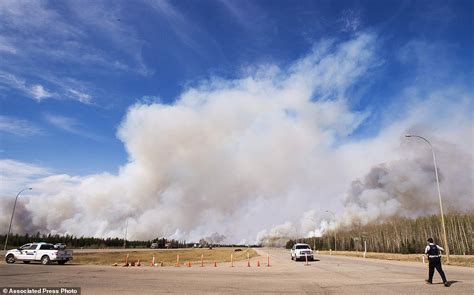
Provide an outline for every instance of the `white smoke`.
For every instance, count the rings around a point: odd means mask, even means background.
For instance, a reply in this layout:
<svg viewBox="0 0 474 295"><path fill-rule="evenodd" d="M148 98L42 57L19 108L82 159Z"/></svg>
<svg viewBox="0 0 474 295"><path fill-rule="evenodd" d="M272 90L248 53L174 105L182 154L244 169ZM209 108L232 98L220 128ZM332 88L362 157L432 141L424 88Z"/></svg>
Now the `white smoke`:
<svg viewBox="0 0 474 295"><path fill-rule="evenodd" d="M171 105L159 103L138 103L130 107L118 131L118 136L125 145L129 158L117 175L106 173L78 177L53 173L49 170L31 165L34 175L28 174L28 168L20 179L9 172L12 165L27 164L6 160L2 161L2 195L10 198L21 182L35 189L20 198L22 217L16 216L13 226L13 232L39 231L99 236L122 236L128 219L128 238L145 239L163 236L196 241L215 232L227 238L220 242L252 241L275 237L321 234L320 221L329 218L325 210L344 211L344 216L370 219L385 214L395 214L407 206L402 203L407 199L394 196L398 185L387 182L400 180L405 168L412 169L416 164L407 165L386 164L383 169L394 170L383 186L376 191L363 188L360 194L355 183L346 197L346 193L352 182L370 171L373 166L406 157L415 161L425 151L413 144L407 151L400 147L401 135L415 124L430 122L431 112L422 112L426 103L432 103L445 113L453 108L443 93L438 100L424 100L394 124L385 126L379 135L367 140L351 141L350 136L370 114L351 111L348 94L351 86L362 81L369 71L380 64L375 47L376 37L370 34L360 34L346 42L325 41L314 47L311 53L286 68L263 66L237 80L211 79L187 90ZM468 183L461 171L472 171L472 138L461 148L469 159L459 159L463 167L448 169L450 158L440 154L440 166L444 179L451 177L450 187ZM452 143L472 133L472 119L463 112L457 121L450 120L437 131ZM0 225L7 230L12 201L2 201L0 207ZM458 188L462 195L446 194L447 201L472 196L472 186ZM409 158L410 148L418 149L420 153ZM432 185L432 179L422 177L426 185ZM454 124L458 126L455 133L447 132ZM360 184L367 187L370 181L362 179ZM427 127L418 130L435 133ZM433 194L430 188L419 192ZM419 207L416 212L407 212L417 214L425 209ZM346 210L341 201L346 198ZM468 95L467 106L472 106Z"/></svg>

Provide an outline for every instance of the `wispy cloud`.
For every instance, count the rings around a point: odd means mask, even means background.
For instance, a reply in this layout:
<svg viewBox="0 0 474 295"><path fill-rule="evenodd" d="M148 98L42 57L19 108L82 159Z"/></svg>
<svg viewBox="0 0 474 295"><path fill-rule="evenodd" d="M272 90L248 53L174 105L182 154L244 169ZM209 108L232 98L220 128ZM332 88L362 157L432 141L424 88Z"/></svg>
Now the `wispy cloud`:
<svg viewBox="0 0 474 295"><path fill-rule="evenodd" d="M210 55L209 52L215 49L215 52L221 52L221 49L214 37L211 35L202 27L196 22L192 20L190 15L184 13L174 6L170 1L164 0L144 0L159 16L159 20L163 20L163 25L165 26L176 36L179 41L201 57L204 58L214 59L216 57Z"/></svg>
<svg viewBox="0 0 474 295"><path fill-rule="evenodd" d="M342 11L342 15L339 19L339 24L340 22L342 26L341 30L344 32L354 32L358 30L361 26L362 25L360 13L361 14L362 13L358 10L350 9L346 9Z"/></svg>
<svg viewBox="0 0 474 295"><path fill-rule="evenodd" d="M4 53L15 54L17 53L17 49L11 44L10 43L8 39L1 36L0 37L0 51L3 51Z"/></svg>
<svg viewBox="0 0 474 295"><path fill-rule="evenodd" d="M2 71L0 71L0 85L2 85L8 89L13 89L20 92L25 96L33 99L39 102L47 98L52 99L64 100L65 99L75 100L85 104L92 104L93 96L87 92L88 87L83 83L69 78L59 78L45 73L41 78L50 87L55 89L55 92L48 90L47 87L40 83L31 83L13 74Z"/></svg>
<svg viewBox="0 0 474 295"><path fill-rule="evenodd" d="M95 96L94 89L85 86L83 79L78 73L93 72L98 74L122 72L128 72L146 76L153 72L146 65L142 56L143 41L139 38L134 27L120 20L127 11L118 2L113 5L104 1L82 2L65 2L60 5L51 5L46 1L16 1L6 0L0 2L0 17L2 24L0 28L0 60L2 60L2 68L0 74L0 85L3 89L20 91L25 95L39 101L46 98L71 99L82 103L91 104ZM76 71L69 71L69 67L74 67ZM91 42L91 40L101 40L101 42Z"/></svg>
<svg viewBox="0 0 474 295"><path fill-rule="evenodd" d="M13 160L9 159L0 159L0 181L2 185L0 185L0 196L10 195L14 197L18 190L25 187L30 187L33 181L40 177L45 177L51 174L51 170L31 163L26 163Z"/></svg>
<svg viewBox="0 0 474 295"><path fill-rule="evenodd" d="M91 103L91 95L79 91L74 89L68 89L69 93L70 93L77 98L80 102L88 104Z"/></svg>
<svg viewBox="0 0 474 295"><path fill-rule="evenodd" d="M24 137L29 136L39 135L43 133L42 130L29 121L12 117L0 115L0 132L7 133L15 135Z"/></svg>
<svg viewBox="0 0 474 295"><path fill-rule="evenodd" d="M84 130L84 126L81 122L74 118L60 115L49 114L45 114L44 118L45 118L47 122L57 128L65 131L69 133L73 134L90 139L96 141L103 141L106 139L101 136Z"/></svg>
<svg viewBox="0 0 474 295"><path fill-rule="evenodd" d="M31 84L20 78L15 76L15 75L0 71L0 84L4 84L3 85L21 92L25 95L29 97L38 101L55 96L55 94L45 89L44 85L38 84Z"/></svg>

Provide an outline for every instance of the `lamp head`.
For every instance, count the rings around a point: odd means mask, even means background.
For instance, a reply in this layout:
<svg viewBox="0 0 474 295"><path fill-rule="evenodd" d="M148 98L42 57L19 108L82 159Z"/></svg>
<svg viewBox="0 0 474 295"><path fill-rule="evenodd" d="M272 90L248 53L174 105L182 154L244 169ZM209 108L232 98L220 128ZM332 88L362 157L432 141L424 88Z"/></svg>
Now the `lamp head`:
<svg viewBox="0 0 474 295"><path fill-rule="evenodd" d="M409 134L405 134L405 137L413 137L413 135Z"/></svg>

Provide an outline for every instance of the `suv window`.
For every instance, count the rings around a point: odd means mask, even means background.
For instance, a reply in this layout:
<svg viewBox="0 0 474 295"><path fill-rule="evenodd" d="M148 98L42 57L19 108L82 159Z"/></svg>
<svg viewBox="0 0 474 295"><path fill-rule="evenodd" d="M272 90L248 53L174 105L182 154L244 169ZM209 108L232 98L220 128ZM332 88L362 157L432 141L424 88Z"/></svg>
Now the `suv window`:
<svg viewBox="0 0 474 295"><path fill-rule="evenodd" d="M22 250L25 250L30 248L31 244L26 244L22 246L18 249Z"/></svg>
<svg viewBox="0 0 474 295"><path fill-rule="evenodd" d="M50 250L54 249L54 245L50 244L43 244L40 246L40 250Z"/></svg>
<svg viewBox="0 0 474 295"><path fill-rule="evenodd" d="M25 250L35 250L37 248L37 244L30 244L32 245L28 248L25 248Z"/></svg>
<svg viewBox="0 0 474 295"><path fill-rule="evenodd" d="M296 246L296 249L309 249L311 248L307 245L300 245Z"/></svg>

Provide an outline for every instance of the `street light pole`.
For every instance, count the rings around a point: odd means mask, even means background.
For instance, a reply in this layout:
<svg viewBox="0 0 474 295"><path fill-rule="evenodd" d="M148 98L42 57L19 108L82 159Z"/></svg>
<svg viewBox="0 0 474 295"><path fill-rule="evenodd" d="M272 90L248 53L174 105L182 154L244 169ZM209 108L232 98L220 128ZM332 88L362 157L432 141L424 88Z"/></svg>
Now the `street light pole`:
<svg viewBox="0 0 474 295"><path fill-rule="evenodd" d="M443 236L444 242L446 249L447 262L449 265L450 261L450 254L447 237L445 223L443 209L439 181L438 172L435 153L432 145L430 141L423 137L418 135L417 135L408 134L404 136L408 138L413 137L418 138L422 140L428 144L432 152L433 159L436 178L437 186L439 201L441 217L441 220L443 232Z"/></svg>
<svg viewBox="0 0 474 295"><path fill-rule="evenodd" d="M128 224L129 218L127 218L126 223L124 238L124 242L123 247L125 250L126 246L127 232L128 228Z"/></svg>
<svg viewBox="0 0 474 295"><path fill-rule="evenodd" d="M334 249L335 247L334 251L337 251L337 241L336 234L336 230L335 228L334 233L335 246ZM335 220L336 218L335 213L331 212L333 211L326 210L325 212L332 214L334 217Z"/></svg>
<svg viewBox="0 0 474 295"><path fill-rule="evenodd" d="M12 213L10 222L8 231L6 237L4 248L4 251L6 251L8 240L8 239L11 229L13 219L16 206L17 200L21 193L26 190L32 190L32 188L25 188L18 192L18 194L16 196L14 204Z"/></svg>

